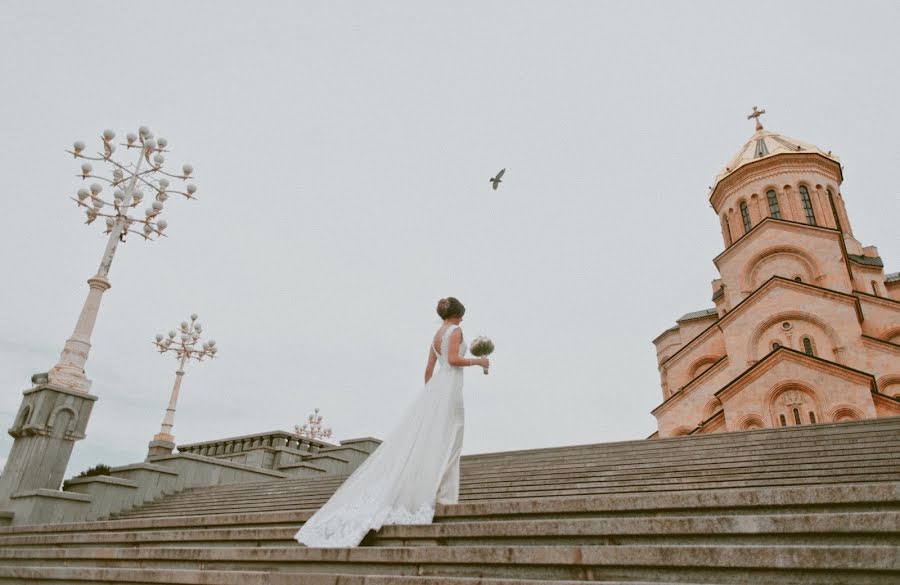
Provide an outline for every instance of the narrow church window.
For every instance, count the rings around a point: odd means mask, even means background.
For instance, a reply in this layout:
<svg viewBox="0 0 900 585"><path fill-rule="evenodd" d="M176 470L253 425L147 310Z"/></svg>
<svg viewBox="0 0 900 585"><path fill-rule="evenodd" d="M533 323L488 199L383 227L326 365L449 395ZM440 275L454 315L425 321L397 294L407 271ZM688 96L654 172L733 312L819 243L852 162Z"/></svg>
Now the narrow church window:
<svg viewBox="0 0 900 585"><path fill-rule="evenodd" d="M751 228L751 222L749 214L749 210L746 202L741 202L740 207L745 233L749 232Z"/></svg>
<svg viewBox="0 0 900 585"><path fill-rule="evenodd" d="M830 189L826 190L828 197L830 205L836 225L838 230L843 231L838 213L836 207L833 194Z"/></svg>
<svg viewBox="0 0 900 585"><path fill-rule="evenodd" d="M799 190L807 222L810 225L817 225L808 190L806 186L800 185Z"/></svg>
<svg viewBox="0 0 900 585"><path fill-rule="evenodd" d="M872 280L871 283L872 288L875 296L880 296L879 293L876 281Z"/></svg>
<svg viewBox="0 0 900 585"><path fill-rule="evenodd" d="M722 218L727 234L727 244L730 245L733 243L733 238L729 221L724 214Z"/></svg>
<svg viewBox="0 0 900 585"><path fill-rule="evenodd" d="M797 408L793 408L792 410L795 422L795 424L799 425L802 424L799 412Z"/></svg>
<svg viewBox="0 0 900 585"><path fill-rule="evenodd" d="M804 337L802 341L804 349L804 352L808 355L813 356L815 355L812 343L809 337Z"/></svg>
<svg viewBox="0 0 900 585"><path fill-rule="evenodd" d="M768 203L771 217L776 219L780 219L782 218L778 201L776 193L774 190L768 190L767 195Z"/></svg>
<svg viewBox="0 0 900 585"><path fill-rule="evenodd" d="M812 424L816 424L816 418L814 412L810 411L809 414L810 423Z"/></svg>
<svg viewBox="0 0 900 585"><path fill-rule="evenodd" d="M781 426L783 427L786 426L786 419L784 414L780 414L779 417Z"/></svg>

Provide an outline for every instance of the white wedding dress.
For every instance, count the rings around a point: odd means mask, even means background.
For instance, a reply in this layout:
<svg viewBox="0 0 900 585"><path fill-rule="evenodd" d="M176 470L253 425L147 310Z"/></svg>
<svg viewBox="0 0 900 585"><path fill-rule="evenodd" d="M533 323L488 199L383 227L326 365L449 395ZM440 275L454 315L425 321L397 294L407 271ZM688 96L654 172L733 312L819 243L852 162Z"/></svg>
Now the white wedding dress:
<svg viewBox="0 0 900 585"><path fill-rule="evenodd" d="M458 503L459 485L459 461L464 431L463 386L463 368L451 366L446 359L450 335L459 326L450 324L441 337L440 352L432 345L440 366L383 442L342 485L324 505L296 532L295 539L309 547L356 547L368 532L389 524L423 524L433 522L435 503L452 504ZM463 356L468 348L461 342L458 355Z"/></svg>

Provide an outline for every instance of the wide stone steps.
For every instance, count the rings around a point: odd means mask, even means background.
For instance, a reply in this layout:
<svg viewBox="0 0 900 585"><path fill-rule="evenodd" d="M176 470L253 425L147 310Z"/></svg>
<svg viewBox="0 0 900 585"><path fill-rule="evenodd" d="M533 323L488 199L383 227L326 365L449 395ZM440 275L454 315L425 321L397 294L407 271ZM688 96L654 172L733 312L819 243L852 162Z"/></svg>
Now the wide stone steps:
<svg viewBox="0 0 900 585"><path fill-rule="evenodd" d="M732 544L883 545L900 546L900 512L883 512L822 514L763 514L755 515L577 518L545 520L488 520L409 526L387 526L365 542L367 546L486 545L544 545L701 544ZM297 546L293 538L299 525L287 526L177 529L81 533L77 532L0 536L0 547L22 548L83 548L103 546L130 547L221 546L254 547Z"/></svg>
<svg viewBox="0 0 900 585"><path fill-rule="evenodd" d="M546 580L501 579L488 579L477 577L449 577L304 573L301 582L295 573L277 573L261 571L173 570L147 569L72 568L58 567L0 567L0 583L20 584L26 582L32 585L57 585L61 583L104 583L108 585L153 585L162 584L185 585L419 585L539 585ZM619 581L560 580L554 581L554 585L680 585L701 585L682 583ZM708 581L705 585L716 585Z"/></svg>
<svg viewBox="0 0 900 585"><path fill-rule="evenodd" d="M581 477L568 481L551 482L528 478L517 482L500 482L493 484L467 486L464 482L460 492L460 502L502 499L597 495L601 494L661 492L683 490L789 486L801 482L808 485L889 481L900 481L900 463L895 462L882 465L866 465L853 461L837 465L816 465L812 463L805 467L795 466L789 469L763 470L749 470L739 473L726 473L707 476L703 482L689 475L672 475L656 478L631 478L627 480L592 481ZM330 496L331 492L306 493L300 485L298 489L262 494L247 499L232 497L213 498L199 494L175 501L166 500L114 516L118 518L142 517L178 514L213 514L240 511L276 511L280 509L316 509ZM203 492L201 487L193 492Z"/></svg>
<svg viewBox="0 0 900 585"><path fill-rule="evenodd" d="M97 583L227 585L299 583L317 585L534 585L538 583L628 585L881 585L900 583L900 419L671 439L558 448L463 457L460 505L438 506L433 525L386 526L353 549L314 549L294 544L293 534L344 480L340 477L263 481L186 490L108 520L67 524L0 527L0 583Z"/></svg>
<svg viewBox="0 0 900 585"><path fill-rule="evenodd" d="M339 572L373 575L457 576L506 579L647 581L794 584L803 582L830 585L852 583L862 585L895 585L900 574L897 548L884 546L792 546L618 545L614 546L491 546L360 547L349 549L322 549L298 547L252 547L100 548L0 549L0 562L4 568L23 567L79 567L180 569L185 570L249 570L294 573L301 583L303 573Z"/></svg>
<svg viewBox="0 0 900 585"><path fill-rule="evenodd" d="M885 426L887 433L866 433L854 428L840 432L826 432L814 442L803 437L790 441L791 435L784 436L767 450L758 439L743 449L718 449L716 455L693 452L680 460L667 453L658 460L639 459L635 462L604 456L571 456L555 463L518 461L512 456L507 456L507 464L494 464L481 468L473 467L468 458L463 459L460 497L462 502L475 500L573 496L612 493L791 485L799 481L806 484L893 481L900 479L900 453L894 447L900 437L900 425ZM161 516L174 513L197 514L228 513L236 510L263 511L289 508L314 509L321 505L344 478L282 480L194 489L116 516L121 517Z"/></svg>

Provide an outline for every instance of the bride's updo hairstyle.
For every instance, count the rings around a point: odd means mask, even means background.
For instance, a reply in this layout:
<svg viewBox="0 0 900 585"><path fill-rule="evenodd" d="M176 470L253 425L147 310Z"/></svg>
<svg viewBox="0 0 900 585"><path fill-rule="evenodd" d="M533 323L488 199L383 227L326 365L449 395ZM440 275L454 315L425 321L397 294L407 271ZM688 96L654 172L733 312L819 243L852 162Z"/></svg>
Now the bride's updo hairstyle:
<svg viewBox="0 0 900 585"><path fill-rule="evenodd" d="M440 318L445 320L451 318L462 318L464 315L466 310L464 306L459 300L454 297L446 297L448 298L443 298L438 302L436 310Z"/></svg>

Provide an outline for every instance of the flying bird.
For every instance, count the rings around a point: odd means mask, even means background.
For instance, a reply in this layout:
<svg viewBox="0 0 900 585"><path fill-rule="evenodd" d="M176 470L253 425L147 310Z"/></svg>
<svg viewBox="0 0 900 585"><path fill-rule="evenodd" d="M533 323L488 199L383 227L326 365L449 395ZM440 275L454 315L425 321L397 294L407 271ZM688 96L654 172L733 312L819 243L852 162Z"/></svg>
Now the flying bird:
<svg viewBox="0 0 900 585"><path fill-rule="evenodd" d="M503 168L497 173L495 177L488 180L492 185L493 190L497 190L499 186L502 181L501 178L504 174L507 169Z"/></svg>

